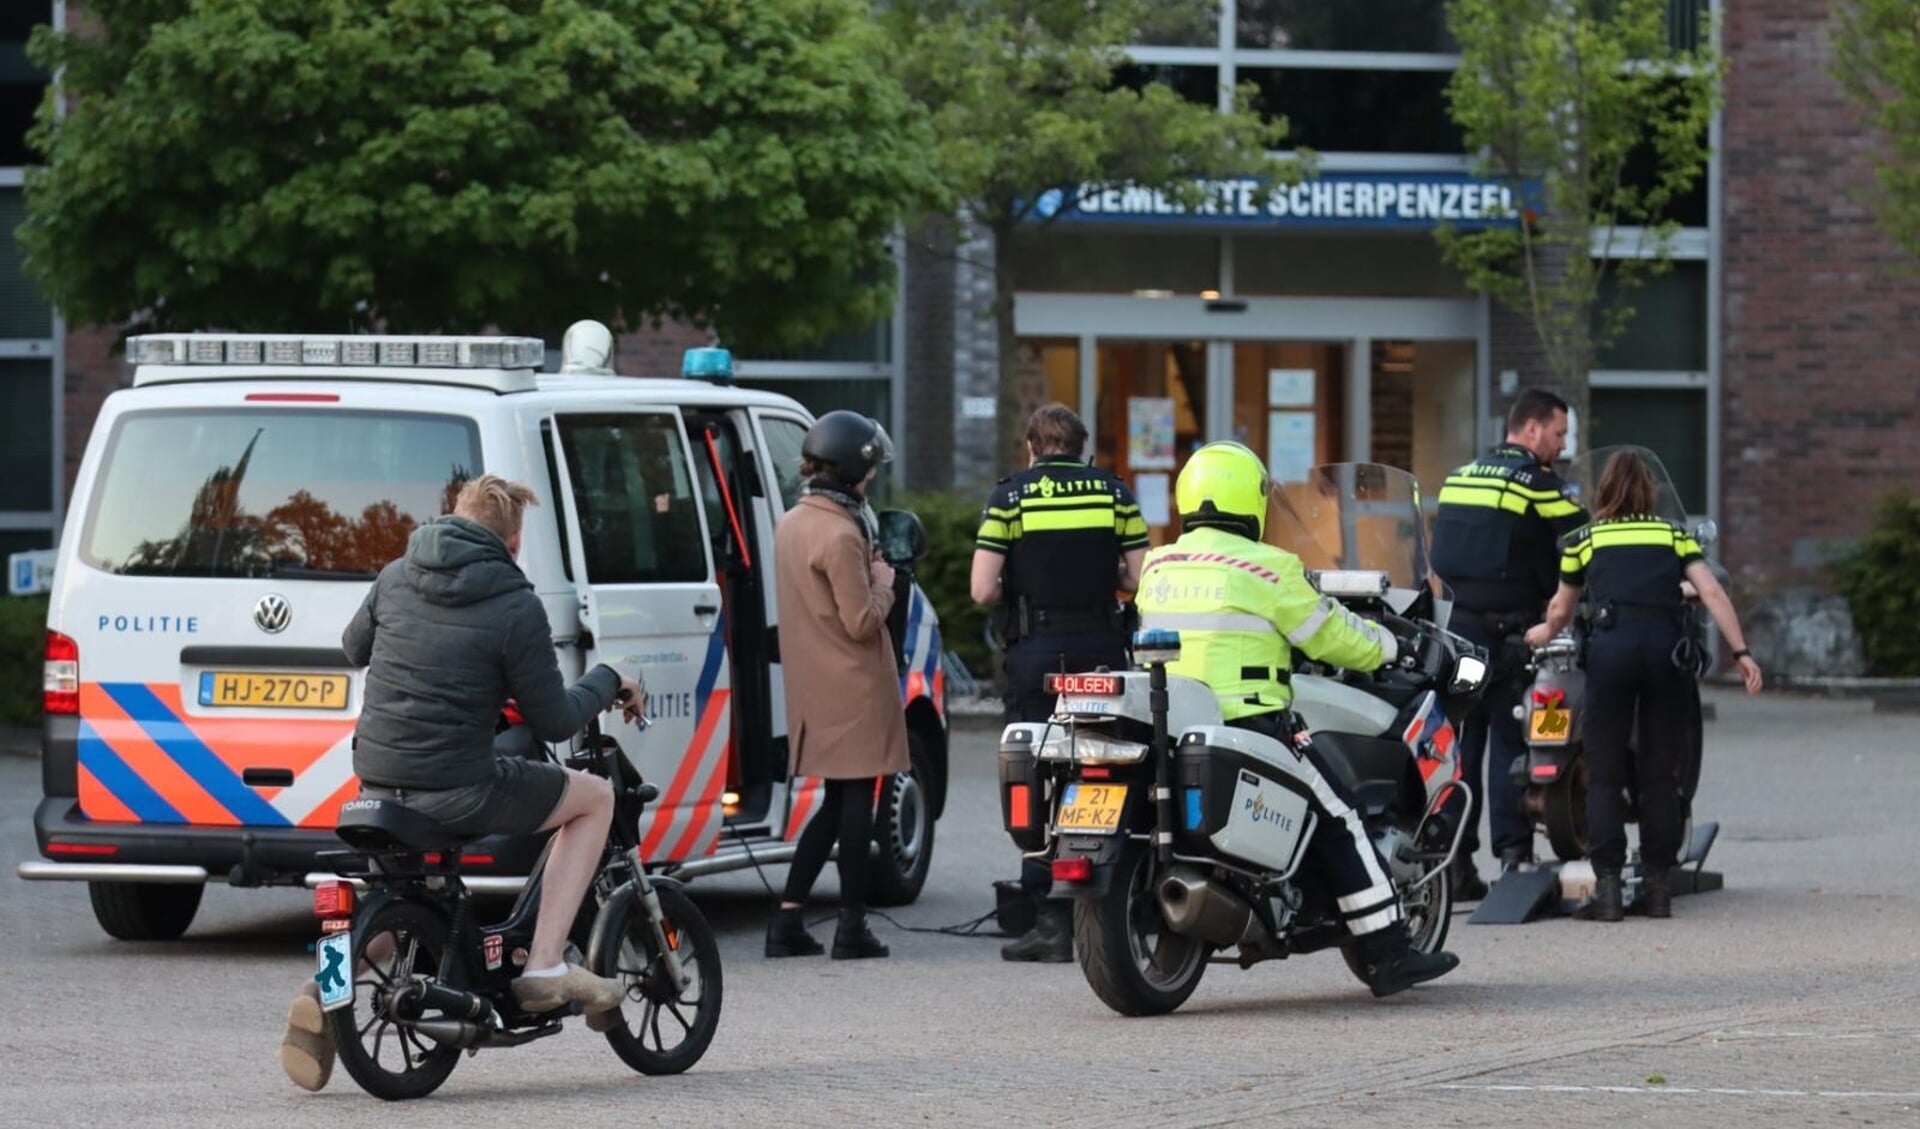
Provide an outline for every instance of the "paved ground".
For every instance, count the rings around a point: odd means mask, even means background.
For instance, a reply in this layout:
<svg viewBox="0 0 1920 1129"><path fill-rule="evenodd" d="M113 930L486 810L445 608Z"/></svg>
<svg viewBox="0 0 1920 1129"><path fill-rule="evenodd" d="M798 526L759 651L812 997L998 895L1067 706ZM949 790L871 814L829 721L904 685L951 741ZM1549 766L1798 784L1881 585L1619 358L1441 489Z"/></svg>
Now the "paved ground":
<svg viewBox="0 0 1920 1129"><path fill-rule="evenodd" d="M1456 917L1453 946L1465 963L1451 978L1390 1001L1375 1002L1329 954L1241 971L1216 966L1186 1009L1162 1020L1123 1020L1104 1009L1073 966L1003 966L991 941L885 931L894 959L852 966L819 960L766 963L757 952L767 899L753 875L701 882L697 896L723 930L727 1007L713 1051L691 1074L665 1080L634 1076L583 1027L533 1046L466 1059L441 1093L402 1112L365 1097L343 1076L317 1097L292 1089L274 1057L285 998L310 967L305 895L214 889L187 939L172 945L114 944L95 929L82 887L13 882L13 865L32 848L28 819L39 785L32 761L0 760L0 977L0 1125L387 1126L610 1124L736 1125L997 1124L1200 1126L1235 1124L1902 1124L1920 1121L1920 882L1913 869L1913 813L1920 808L1920 718L1873 713L1866 702L1721 698L1698 809L1726 827L1712 861L1727 873L1727 891L1679 900L1674 921L1595 926L1560 920L1519 927L1469 927ZM991 793L992 736L972 729L956 750L960 774L927 896L898 917L920 926L957 922L987 909L989 880L1012 869Z"/></svg>

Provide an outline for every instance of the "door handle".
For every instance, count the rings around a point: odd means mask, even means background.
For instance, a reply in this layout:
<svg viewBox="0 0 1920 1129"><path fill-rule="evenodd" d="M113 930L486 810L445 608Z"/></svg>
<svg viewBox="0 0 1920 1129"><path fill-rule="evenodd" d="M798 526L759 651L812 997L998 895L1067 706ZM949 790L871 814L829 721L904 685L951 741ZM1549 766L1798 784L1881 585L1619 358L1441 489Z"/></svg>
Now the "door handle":
<svg viewBox="0 0 1920 1129"><path fill-rule="evenodd" d="M716 615L720 610L717 605L709 604L696 604L692 609L695 614L700 615Z"/></svg>

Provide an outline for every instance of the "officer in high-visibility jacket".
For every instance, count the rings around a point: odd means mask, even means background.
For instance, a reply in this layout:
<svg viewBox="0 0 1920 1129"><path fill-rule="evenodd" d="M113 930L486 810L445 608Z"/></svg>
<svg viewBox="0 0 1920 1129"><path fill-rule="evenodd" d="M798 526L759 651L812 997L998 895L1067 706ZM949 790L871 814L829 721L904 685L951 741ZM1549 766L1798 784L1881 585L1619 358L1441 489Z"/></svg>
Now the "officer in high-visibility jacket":
<svg viewBox="0 0 1920 1129"><path fill-rule="evenodd" d="M1179 632L1182 650L1168 673L1202 681L1215 691L1226 723L1296 745L1311 778L1320 828L1309 844L1307 862L1330 884L1345 924L1354 935L1370 989L1383 997L1445 974L1459 963L1451 953L1424 954L1411 949L1396 892L1351 800L1292 712L1291 672L1295 647L1318 661L1366 672L1395 659L1399 643L1385 626L1362 618L1316 591L1297 556L1261 542L1270 485L1264 465L1252 451L1237 442L1215 442L1194 453L1178 477L1175 496L1184 534L1173 543L1148 552L1137 597L1142 629L1163 628Z"/></svg>

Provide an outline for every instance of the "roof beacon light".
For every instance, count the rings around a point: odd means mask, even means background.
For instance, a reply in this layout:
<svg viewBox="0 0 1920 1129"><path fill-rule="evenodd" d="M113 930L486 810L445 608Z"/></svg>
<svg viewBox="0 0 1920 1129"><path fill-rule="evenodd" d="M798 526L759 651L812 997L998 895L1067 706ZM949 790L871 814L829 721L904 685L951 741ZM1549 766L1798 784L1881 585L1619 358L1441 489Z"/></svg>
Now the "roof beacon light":
<svg viewBox="0 0 1920 1129"><path fill-rule="evenodd" d="M682 378L703 380L718 384L732 384L734 375L733 360L731 354L727 349L714 347L703 347L687 349L683 356Z"/></svg>
<svg viewBox="0 0 1920 1129"><path fill-rule="evenodd" d="M524 337L399 337L364 335L346 337L283 335L191 334L140 335L129 340L126 353L135 366L263 365L307 368L408 366L431 368L538 370L545 362L545 345L540 339Z"/></svg>
<svg viewBox="0 0 1920 1129"><path fill-rule="evenodd" d="M613 375L611 363L615 339L608 327L597 321L588 319L576 322L567 329L563 337L561 373L568 375Z"/></svg>

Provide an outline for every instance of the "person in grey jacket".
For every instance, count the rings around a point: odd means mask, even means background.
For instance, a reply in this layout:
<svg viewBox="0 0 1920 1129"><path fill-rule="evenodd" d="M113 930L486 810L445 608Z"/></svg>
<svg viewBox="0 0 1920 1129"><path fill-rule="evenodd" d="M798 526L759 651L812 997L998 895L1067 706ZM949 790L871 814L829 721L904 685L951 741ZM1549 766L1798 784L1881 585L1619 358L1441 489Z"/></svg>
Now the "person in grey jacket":
<svg viewBox="0 0 1920 1129"><path fill-rule="evenodd" d="M564 963L564 945L603 851L614 803L606 780L544 761L494 755L496 718L510 697L539 740L563 741L619 701L629 721L644 712L644 694L637 682L602 664L568 688L561 677L545 610L517 563L524 507L537 502L531 488L487 474L465 485L452 513L415 529L406 556L385 566L341 638L348 661L367 668L363 705L356 725L353 757L363 796L393 799L462 835L556 833L545 867L534 935L523 974L512 984L517 1002L531 1013L580 1003L591 1027L603 1029L625 995L619 982ZM293 1081L311 1090L324 1085L332 1057L315 992L309 984L295 1002L281 1059Z"/></svg>

